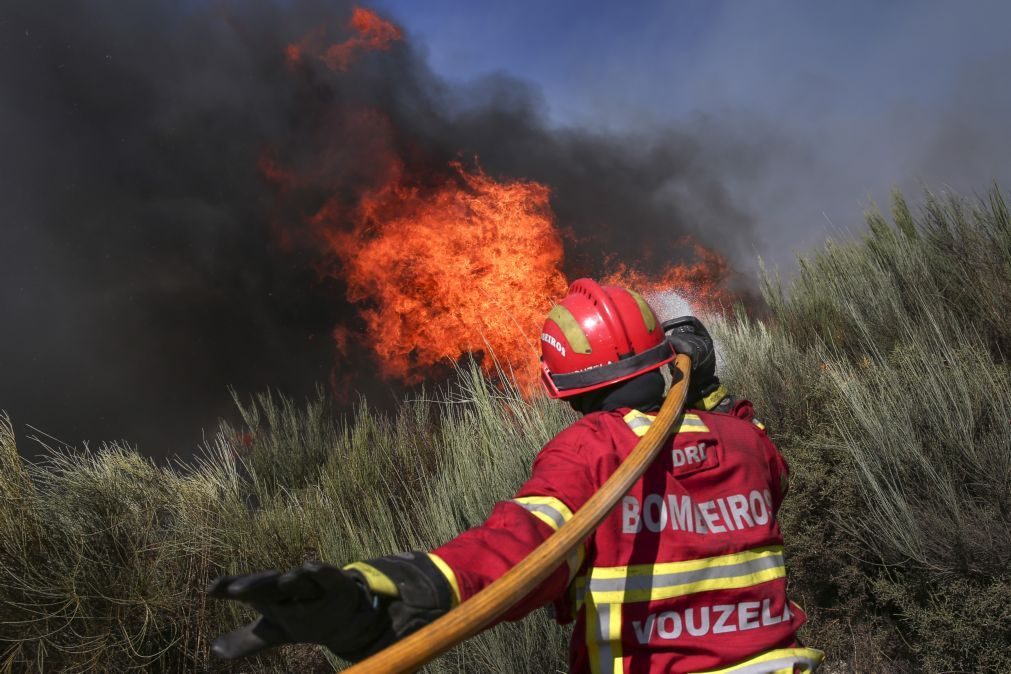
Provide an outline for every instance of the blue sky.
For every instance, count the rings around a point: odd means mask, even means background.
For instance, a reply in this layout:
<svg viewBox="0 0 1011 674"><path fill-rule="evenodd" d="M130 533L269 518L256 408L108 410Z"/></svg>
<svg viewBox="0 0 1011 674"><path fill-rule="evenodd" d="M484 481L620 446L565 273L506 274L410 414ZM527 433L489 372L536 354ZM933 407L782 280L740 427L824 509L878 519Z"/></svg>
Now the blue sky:
<svg viewBox="0 0 1011 674"><path fill-rule="evenodd" d="M1011 58L1007 29L1011 22L1011 2L718 2L701 0L621 2L492 2L379 0L376 6L392 15L425 51L434 70L449 80L465 82L492 73L505 73L539 87L550 122L622 132L687 125L707 119L770 149L761 173L732 186L742 204L759 215L761 236L753 252L789 268L794 252L820 244L828 232L860 226L863 211L873 202L886 206L893 185L917 197L922 185L970 192L984 190L994 179L1005 188L1011 185L1011 83L1007 71Z"/></svg>

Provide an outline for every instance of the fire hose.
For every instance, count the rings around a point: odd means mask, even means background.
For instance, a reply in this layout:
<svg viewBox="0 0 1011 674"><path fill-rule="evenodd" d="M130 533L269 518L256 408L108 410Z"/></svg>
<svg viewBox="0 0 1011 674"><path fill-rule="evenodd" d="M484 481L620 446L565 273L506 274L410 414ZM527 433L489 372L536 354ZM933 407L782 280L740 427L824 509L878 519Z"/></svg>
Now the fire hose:
<svg viewBox="0 0 1011 674"><path fill-rule="evenodd" d="M478 634L543 582L603 521L654 460L682 414L689 383L691 359L680 353L674 363L677 376L655 420L633 450L612 475L572 518L519 563L483 590L437 620L369 658L345 670L346 674L364 674L368 672L395 673L413 672L456 645Z"/></svg>

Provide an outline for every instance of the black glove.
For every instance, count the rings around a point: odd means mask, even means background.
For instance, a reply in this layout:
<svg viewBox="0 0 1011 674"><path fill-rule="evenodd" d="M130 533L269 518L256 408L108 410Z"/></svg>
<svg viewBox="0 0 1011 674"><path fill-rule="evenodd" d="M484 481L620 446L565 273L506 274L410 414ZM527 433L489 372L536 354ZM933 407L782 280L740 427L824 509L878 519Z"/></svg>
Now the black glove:
<svg viewBox="0 0 1011 674"><path fill-rule="evenodd" d="M403 553L369 561L352 564L342 570L317 562L309 562L284 574L272 571L242 576L225 576L214 581L208 590L209 596L246 602L263 615L252 623L218 638L211 647L216 656L230 659L252 655L264 649L284 644L303 642L322 644L338 655L350 661L363 659L436 619L452 607L455 593L447 578L425 553Z"/></svg>
<svg viewBox="0 0 1011 674"><path fill-rule="evenodd" d="M231 659L253 655L265 649L289 643L309 642L325 645L336 653L358 650L378 638L388 623L388 618L363 583L349 573L320 562L308 562L285 573L269 571L245 575L220 577L213 582L207 591L210 597L239 601L248 604L261 614L255 621L216 639L212 645L212 652L218 657Z"/></svg>
<svg viewBox="0 0 1011 674"><path fill-rule="evenodd" d="M436 565L428 554L421 552L407 552L349 565L346 569L367 584L371 592L379 596L388 617L387 627L376 640L359 650L338 652L343 658L354 661L365 658L434 621L452 608L458 600L457 592L446 576Z"/></svg>
<svg viewBox="0 0 1011 674"><path fill-rule="evenodd" d="M663 322L662 328L667 335L667 339L673 346L676 352L688 355L692 359L691 379L687 396L690 406L699 409L712 410L726 406L727 393L715 373L716 365L715 349L712 338L702 323L696 317L688 315Z"/></svg>

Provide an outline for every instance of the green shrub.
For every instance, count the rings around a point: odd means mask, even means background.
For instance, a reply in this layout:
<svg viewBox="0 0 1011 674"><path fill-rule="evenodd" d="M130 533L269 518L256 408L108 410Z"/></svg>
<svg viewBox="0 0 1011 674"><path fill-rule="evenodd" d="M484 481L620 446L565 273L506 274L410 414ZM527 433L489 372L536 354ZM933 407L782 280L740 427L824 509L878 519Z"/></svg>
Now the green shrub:
<svg viewBox="0 0 1011 674"><path fill-rule="evenodd" d="M974 203L929 194L921 216L915 218L900 195L894 197L892 226L878 212L868 215L869 232L863 240L829 245L801 264L797 279L787 289L766 277L764 290L773 315L767 326L743 320L715 326L724 343L725 377L769 418L772 434L793 466L792 492L782 515L794 588L810 610L809 638L858 671L939 671L1004 672L1011 668L1011 619L1004 601L1011 589L1011 375L1005 355L1011 338L1011 229L1003 197L995 189L985 201Z"/></svg>
<svg viewBox="0 0 1011 674"><path fill-rule="evenodd" d="M23 671L121 671L136 667L164 671L230 670L229 666L209 659L209 640L251 616L244 609L204 599L203 588L218 574L294 566L311 557L341 563L406 549L429 549L484 519L495 500L511 495L526 477L534 455L547 440L571 420L566 409L543 400L526 401L513 390L498 391L474 368L463 372L447 396L405 402L394 417L376 415L363 404L347 423L333 418L321 398L301 408L286 399L264 395L240 405L249 438L224 425L206 455L192 465L159 469L132 450L109 444L94 452L52 452L44 464L26 465L18 456L9 419L0 422L0 569L0 669ZM427 671L543 672L565 669L567 633L540 614L521 623L502 625L440 658ZM244 665L241 671L330 671L340 664L320 648L288 647Z"/></svg>

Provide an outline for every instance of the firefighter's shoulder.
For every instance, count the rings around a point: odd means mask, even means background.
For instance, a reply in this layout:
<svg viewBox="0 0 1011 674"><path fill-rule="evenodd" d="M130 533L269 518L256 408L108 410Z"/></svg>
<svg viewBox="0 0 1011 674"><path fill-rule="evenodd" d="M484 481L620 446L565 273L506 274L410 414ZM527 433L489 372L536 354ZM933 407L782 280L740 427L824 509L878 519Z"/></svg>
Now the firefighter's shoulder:
<svg viewBox="0 0 1011 674"><path fill-rule="evenodd" d="M562 430L544 445L539 455L563 453L568 455L574 460L576 455L589 466L595 465L601 455L612 452L614 447L613 438L628 431L620 412L593 412L583 416Z"/></svg>
<svg viewBox="0 0 1011 674"><path fill-rule="evenodd" d="M594 440L599 437L602 431L602 418L607 414L596 412L583 416L559 432L544 445L542 452L553 449L563 449L583 454L589 448L596 444Z"/></svg>

